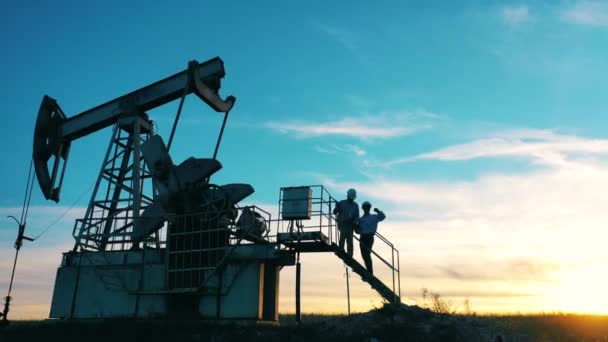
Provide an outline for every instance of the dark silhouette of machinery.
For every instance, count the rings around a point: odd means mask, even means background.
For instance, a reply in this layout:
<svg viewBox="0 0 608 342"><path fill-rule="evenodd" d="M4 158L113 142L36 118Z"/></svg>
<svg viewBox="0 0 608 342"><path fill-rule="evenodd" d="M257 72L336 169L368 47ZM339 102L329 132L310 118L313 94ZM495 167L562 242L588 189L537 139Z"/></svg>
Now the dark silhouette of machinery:
<svg viewBox="0 0 608 342"><path fill-rule="evenodd" d="M77 139L110 126L115 127L85 215L77 220L73 232L75 243L73 250L65 254L57 275L50 317L94 317L174 315L261 318L259 309L265 302L252 300L241 306L226 304L220 313L222 297L229 302L240 296L251 298L247 291L226 291L227 280L236 289L260 282L260 277L272 278L278 266L267 261L277 257L267 243L259 245L269 257L250 258L247 265L228 266L227 253L230 246L240 246L241 242L256 238L265 243L263 235L268 229L267 223L251 225L251 234L242 228L250 215L260 218L261 209L254 207L238 207L238 203L255 191L250 184L213 185L210 178L223 167L216 158L228 115L235 102L231 95L223 101L218 94L225 73L222 60L215 58L203 63L191 61L186 70L72 117L67 117L55 100L47 96L43 98L35 129L33 161L40 188L47 199L59 201L71 144ZM216 111L224 113L224 118L212 159L190 157L176 166L168 153L186 96L193 93ZM146 111L181 98L179 108L167 147L161 137L152 133L152 124ZM269 309L261 314L267 319L274 319L277 312ZM250 275L236 279L236 274L249 270ZM275 303L276 296L266 296L265 301ZM238 236L234 233L238 216L240 224ZM277 293L270 281L267 292ZM260 285L252 291L264 292L265 288ZM240 249L252 249L253 244ZM265 304L269 308L277 306Z"/></svg>
<svg viewBox="0 0 608 342"><path fill-rule="evenodd" d="M217 157L227 119L236 99L230 96L223 100L219 95L221 80L225 75L223 61L217 57L202 63L191 61L186 70L71 117L65 114L54 99L44 95L36 123L33 150L33 164L40 188L46 199L59 201L71 144L77 139L111 126L113 131L84 217L76 220L73 232L75 243L73 249L65 253L57 273L50 314L51 318L164 317L200 317L278 320L279 271L285 266L297 265L297 309L299 313L299 257L301 252L333 252L383 296L395 304L400 302L395 280L398 275L398 251L390 244L393 260L389 265L393 279L392 290L366 271L361 265L337 248L337 232L332 214L333 198L322 186L281 188L279 218L274 221L269 213L253 205L243 206L239 204L255 191L250 184L235 183L219 185L212 182L212 176L223 168ZM217 112L223 113L223 119L212 158L190 157L178 164L174 163L169 153L186 96L193 93ZM146 111L179 99L180 103L168 142L154 132ZM277 222L276 235L269 235L271 222ZM303 222L319 218L319 222L307 227ZM313 189L319 194L313 198Z"/></svg>

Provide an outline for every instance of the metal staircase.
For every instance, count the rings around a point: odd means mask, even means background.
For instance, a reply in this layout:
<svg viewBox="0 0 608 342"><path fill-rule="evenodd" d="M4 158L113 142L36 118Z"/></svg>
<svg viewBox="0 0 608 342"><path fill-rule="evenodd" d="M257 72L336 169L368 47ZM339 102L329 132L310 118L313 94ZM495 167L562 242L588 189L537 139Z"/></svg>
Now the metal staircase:
<svg viewBox="0 0 608 342"><path fill-rule="evenodd" d="M348 254L335 243L339 240L339 234L333 213L333 206L336 201L322 185L309 186L312 190L311 207L312 216L309 220L292 221L279 219L277 242L293 253L332 252L339 258L385 299L391 304L401 304L400 291L400 277L399 252L391 242L379 233L375 234L377 245L371 252L372 258L388 268L391 275L392 286L389 286L377 276L368 272L364 266ZM390 251L390 255L380 255L378 250ZM358 244L358 238L354 235L354 245ZM282 213L282 207L279 207L279 217ZM284 198L280 198L279 203L284 203Z"/></svg>
<svg viewBox="0 0 608 342"><path fill-rule="evenodd" d="M392 304L400 304L400 296L383 283L380 279L376 278L374 275L367 271L367 269L352 257L349 256L344 250L339 248L336 244L332 244L331 248L336 256L337 256L356 273L375 290L385 299Z"/></svg>
<svg viewBox="0 0 608 342"><path fill-rule="evenodd" d="M329 243L326 238L316 239L310 242L300 237L303 235L292 234L292 237L300 236L299 240L290 240L288 235L281 238L282 243L292 248L296 252L302 253L313 252L332 252L357 274L386 300L390 303L397 304L401 302L399 293L399 289L392 289L385 284L378 278L372 274L362 265L356 260L348 254L345 250L340 248L336 243ZM398 268L395 268L397 278L398 276ZM395 282L395 276L392 281ZM393 265L388 266L392 267Z"/></svg>

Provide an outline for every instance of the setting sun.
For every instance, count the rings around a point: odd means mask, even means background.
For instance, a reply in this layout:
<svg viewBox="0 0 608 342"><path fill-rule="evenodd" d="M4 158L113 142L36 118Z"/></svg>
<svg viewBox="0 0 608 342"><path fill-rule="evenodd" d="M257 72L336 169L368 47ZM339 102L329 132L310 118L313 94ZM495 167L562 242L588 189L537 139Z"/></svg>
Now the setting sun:
<svg viewBox="0 0 608 342"><path fill-rule="evenodd" d="M559 289L555 296L550 298L559 304L560 311L569 312L601 314L608 314L608 298L605 294L608 287L608 275L605 269L605 265L593 262L591 262L563 273L560 280Z"/></svg>

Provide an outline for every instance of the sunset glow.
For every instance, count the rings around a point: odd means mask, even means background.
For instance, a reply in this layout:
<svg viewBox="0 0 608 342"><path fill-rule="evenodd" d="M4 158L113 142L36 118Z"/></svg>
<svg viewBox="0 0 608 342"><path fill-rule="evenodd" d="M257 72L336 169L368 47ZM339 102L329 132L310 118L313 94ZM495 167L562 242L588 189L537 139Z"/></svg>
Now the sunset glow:
<svg viewBox="0 0 608 342"><path fill-rule="evenodd" d="M608 101L606 97L608 6L596 1L561 1L542 3L430 2L344 3L273 1L269 5L246 1L236 5L195 1L169 8L160 3L85 5L73 1L43 4L12 2L0 10L0 36L4 44L0 65L3 118L0 217L20 214L36 119L42 95L55 96L69 117L187 67L188 60L221 56L227 69L221 92L238 97L227 124L218 158L224 167L211 179L218 184L250 183L256 192L246 200L276 214L280 187L322 184L338 199L344 199L348 188L357 188L359 204L368 201L388 215L378 228L400 251L402 302L424 306L421 288L441 295L454 310L480 313L563 312L608 314L608 133ZM62 253L72 248L74 220L83 216L109 141L110 128L73 142L59 204L44 200L36 183L26 231L35 237L57 219L51 230L33 243L26 242L19 259L10 315L15 319L43 319L48 317L55 275ZM321 313L347 313L345 266L331 253L302 254L302 311ZM186 101L171 152L174 161L212 156L222 118L197 99ZM6 296L17 226L9 219L0 221L0 297ZM352 311L363 312L383 305L380 296L351 271L350 284ZM288 266L281 271L280 312L295 312L295 270ZM176 114L177 102L148 112L157 134L168 138ZM391 284L391 274L375 259L378 277ZM373 247L382 255L387 248L377 241ZM358 245L354 257L361 261Z"/></svg>

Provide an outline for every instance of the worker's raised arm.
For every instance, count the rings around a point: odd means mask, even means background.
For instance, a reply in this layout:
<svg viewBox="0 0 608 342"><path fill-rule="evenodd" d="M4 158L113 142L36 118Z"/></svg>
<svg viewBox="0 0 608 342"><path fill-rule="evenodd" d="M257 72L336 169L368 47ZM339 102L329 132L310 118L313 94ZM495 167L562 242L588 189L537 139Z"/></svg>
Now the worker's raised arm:
<svg viewBox="0 0 608 342"><path fill-rule="evenodd" d="M382 211L377 208L374 209L374 210L378 215L378 220L379 222L384 220L386 217L386 215Z"/></svg>
<svg viewBox="0 0 608 342"><path fill-rule="evenodd" d="M336 201L334 201L334 205L333 214L336 215L337 215L339 210L338 211L339 203Z"/></svg>

